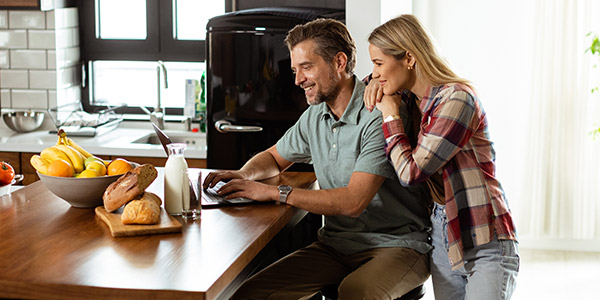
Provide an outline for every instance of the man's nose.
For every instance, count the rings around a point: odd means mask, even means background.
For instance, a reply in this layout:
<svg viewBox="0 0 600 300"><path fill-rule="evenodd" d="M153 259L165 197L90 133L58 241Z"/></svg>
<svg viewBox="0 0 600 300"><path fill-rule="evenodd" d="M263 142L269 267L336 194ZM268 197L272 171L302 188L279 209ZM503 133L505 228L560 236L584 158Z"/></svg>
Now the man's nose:
<svg viewBox="0 0 600 300"><path fill-rule="evenodd" d="M301 73L303 72L297 71L295 74L295 83L297 86L301 86L301 85L305 80L305 76Z"/></svg>

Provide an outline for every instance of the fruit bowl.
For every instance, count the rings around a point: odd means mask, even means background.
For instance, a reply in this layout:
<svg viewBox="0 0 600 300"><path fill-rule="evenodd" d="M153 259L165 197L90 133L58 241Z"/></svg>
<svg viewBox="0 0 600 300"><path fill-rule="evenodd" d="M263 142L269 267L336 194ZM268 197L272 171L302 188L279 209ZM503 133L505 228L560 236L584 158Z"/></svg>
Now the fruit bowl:
<svg viewBox="0 0 600 300"><path fill-rule="evenodd" d="M102 197L105 190L110 184L123 175L104 176L87 178L63 177L44 175L38 172L36 172L48 190L57 196L69 203L71 206L79 208L93 208L103 205Z"/></svg>
<svg viewBox="0 0 600 300"><path fill-rule="evenodd" d="M57 196L69 203L71 206L79 208L93 208L103 205L102 197L104 192L109 185L124 174L108 176L92 177L88 178L66 177L62 177L46 175L36 172L48 190ZM139 164L132 162L130 162L134 168L140 165Z"/></svg>

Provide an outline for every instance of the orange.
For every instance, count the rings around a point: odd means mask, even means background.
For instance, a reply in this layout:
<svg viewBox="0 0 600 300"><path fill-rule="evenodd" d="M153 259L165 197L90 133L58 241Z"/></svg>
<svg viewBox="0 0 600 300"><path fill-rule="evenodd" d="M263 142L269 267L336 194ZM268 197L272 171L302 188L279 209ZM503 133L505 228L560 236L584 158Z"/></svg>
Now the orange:
<svg viewBox="0 0 600 300"><path fill-rule="evenodd" d="M107 168L107 175L111 176L112 175L116 175L123 174L133 169L133 168L130 163L126 160L121 158L118 158L109 163L109 164Z"/></svg>
<svg viewBox="0 0 600 300"><path fill-rule="evenodd" d="M59 159L52 161L48 166L47 175L53 176L66 177L72 177L74 174L74 169L72 165L68 162L64 160L60 159Z"/></svg>

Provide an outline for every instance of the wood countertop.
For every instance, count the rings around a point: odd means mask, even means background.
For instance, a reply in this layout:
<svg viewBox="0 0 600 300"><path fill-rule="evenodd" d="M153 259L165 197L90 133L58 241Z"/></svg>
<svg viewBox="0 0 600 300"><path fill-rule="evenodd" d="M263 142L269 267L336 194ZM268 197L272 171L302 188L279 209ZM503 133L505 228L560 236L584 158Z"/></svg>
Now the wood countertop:
<svg viewBox="0 0 600 300"><path fill-rule="evenodd" d="M287 205L265 204L207 209L203 209L201 219L189 222L177 217L183 225L183 233L176 233L131 237L113 238L108 227L96 216L93 209L72 208L69 204L48 191L42 182L38 181L13 193L0 197L0 298L70 299L95 298L120 299L216 299L280 230L289 223L302 218L306 212ZM313 188L315 181L314 173L298 172L287 172L266 181L270 184L287 184L301 188ZM162 171L159 176L148 189L162 197Z"/></svg>

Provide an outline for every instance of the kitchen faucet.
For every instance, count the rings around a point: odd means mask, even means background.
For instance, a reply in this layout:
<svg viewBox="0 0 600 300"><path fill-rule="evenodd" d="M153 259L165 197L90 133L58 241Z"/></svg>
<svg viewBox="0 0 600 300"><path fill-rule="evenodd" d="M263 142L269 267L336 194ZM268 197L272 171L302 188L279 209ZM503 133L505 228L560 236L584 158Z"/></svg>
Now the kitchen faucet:
<svg viewBox="0 0 600 300"><path fill-rule="evenodd" d="M157 105L151 113L145 107L141 106L141 109L150 115L150 121L160 128L160 129L164 129L164 114L162 109L161 100L161 82L160 77L162 69L164 80L164 89L168 88L167 79L167 70L163 62L160 59L156 68L157 74Z"/></svg>

